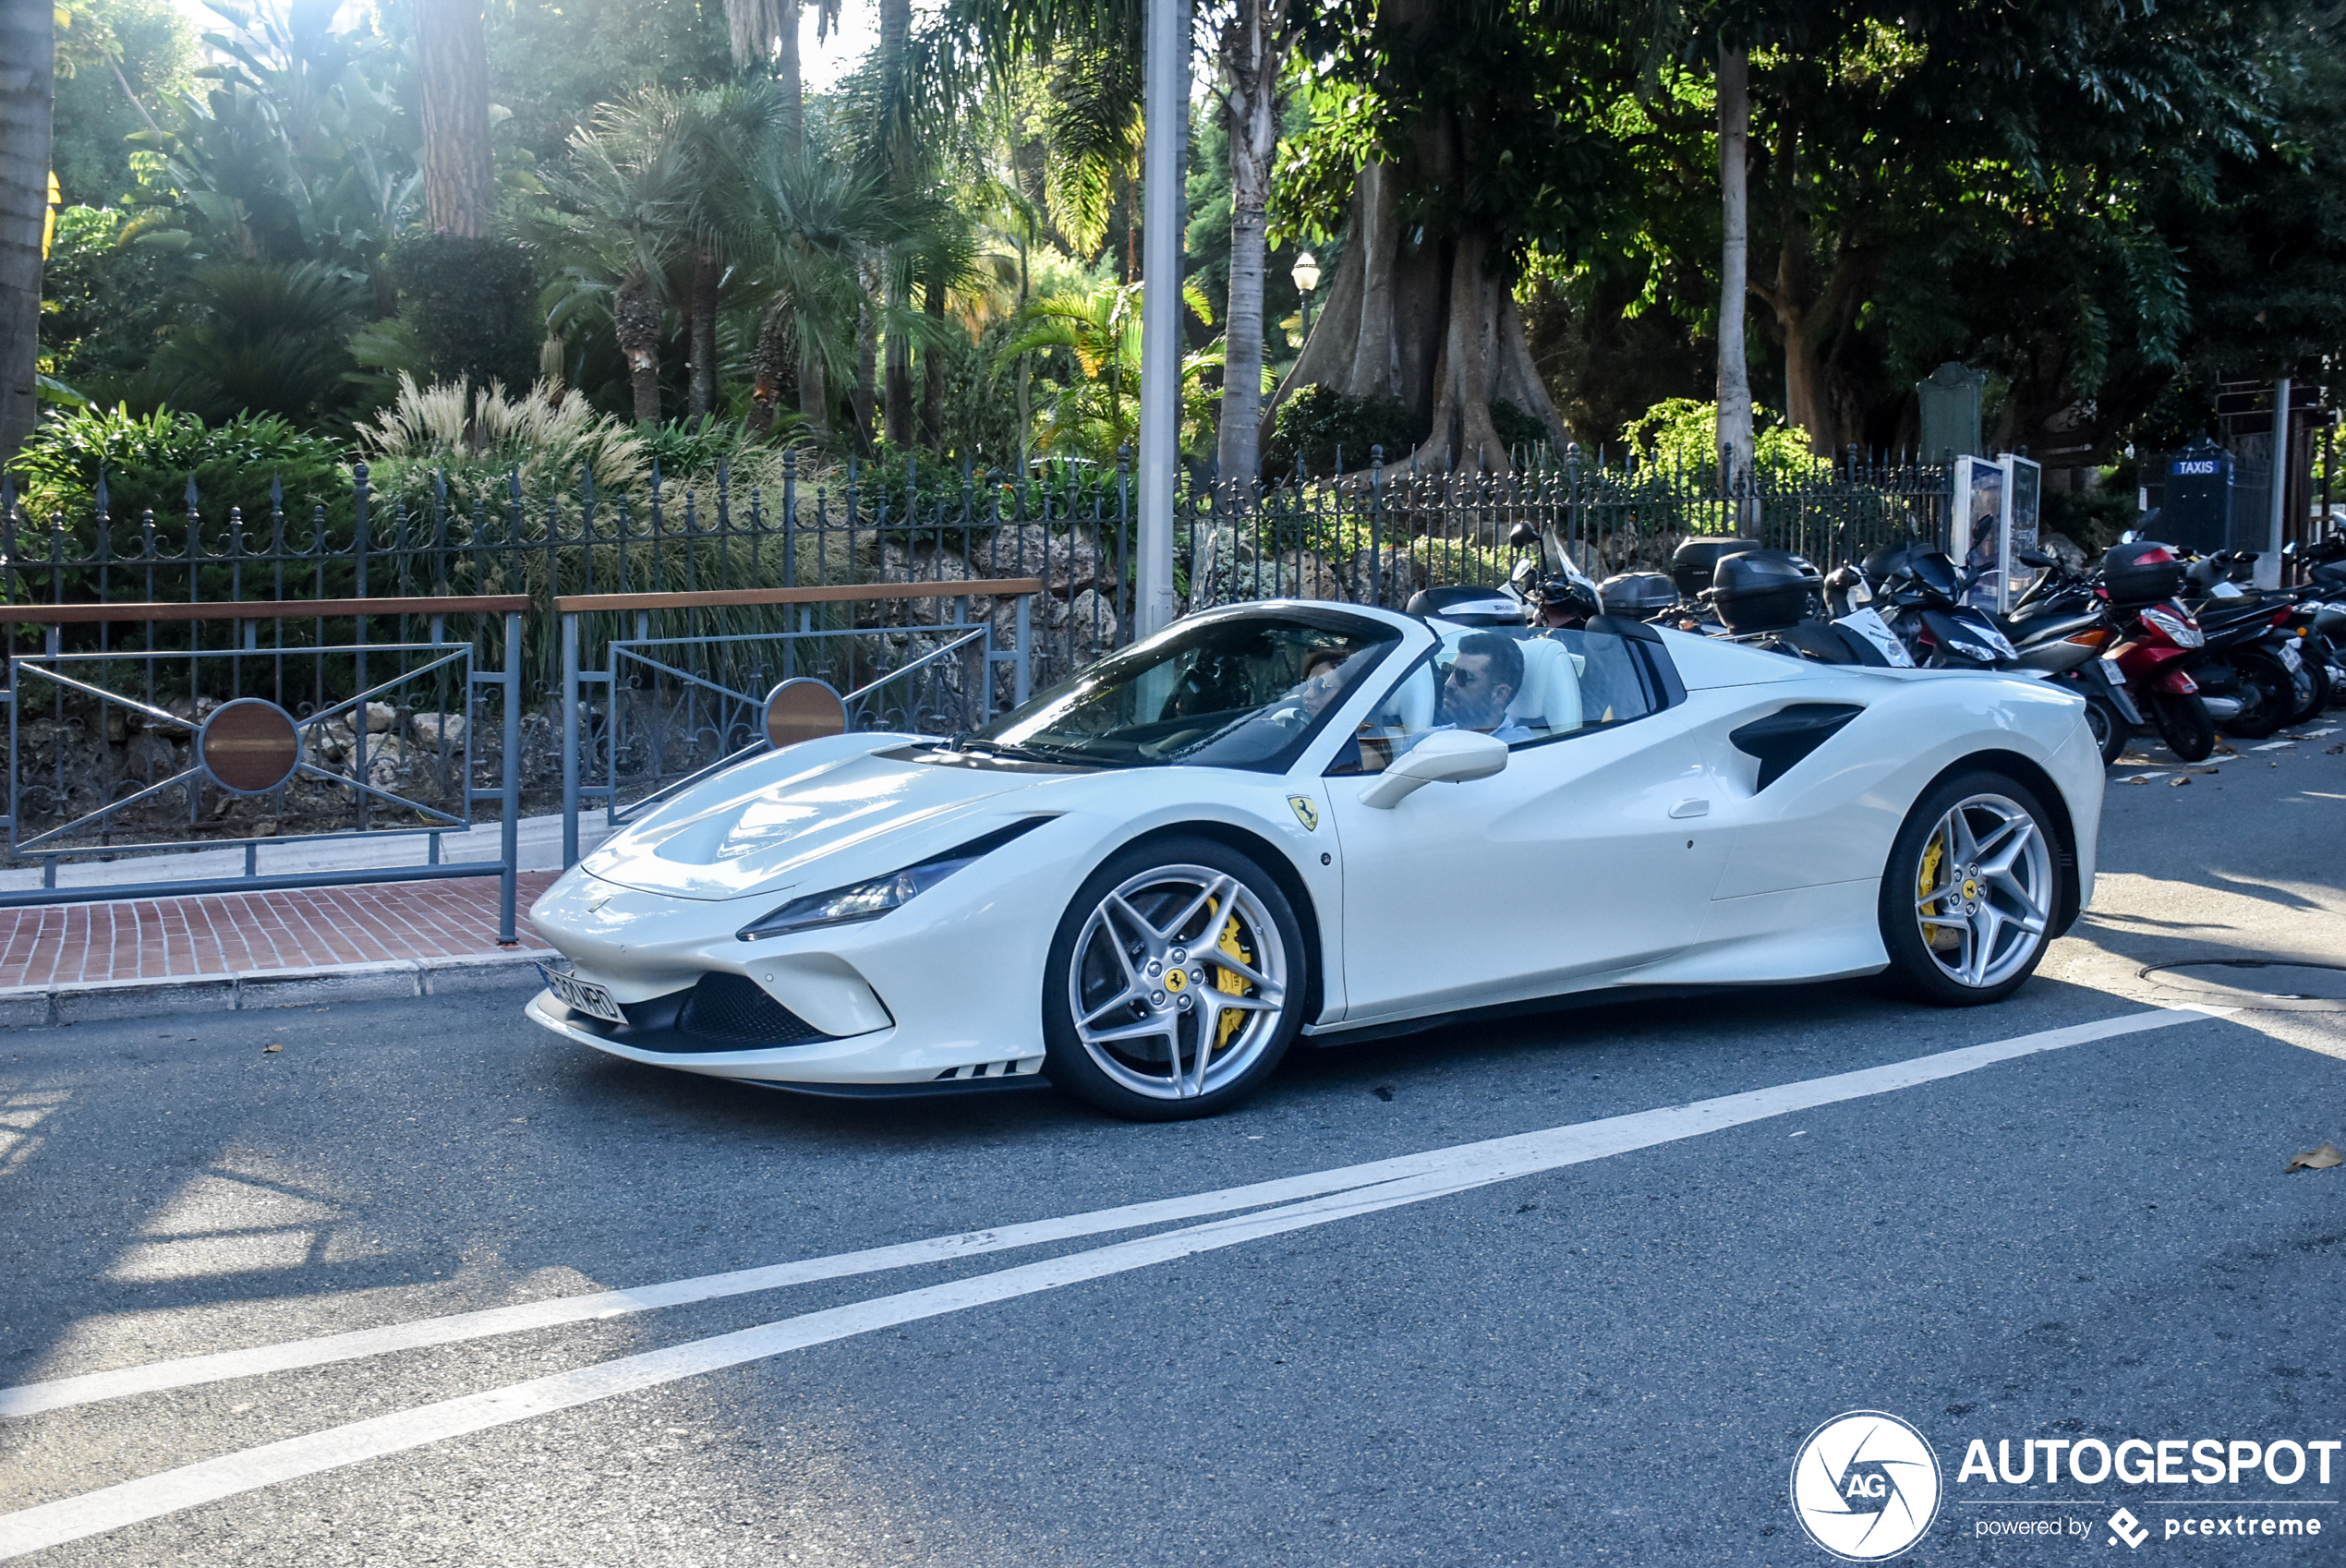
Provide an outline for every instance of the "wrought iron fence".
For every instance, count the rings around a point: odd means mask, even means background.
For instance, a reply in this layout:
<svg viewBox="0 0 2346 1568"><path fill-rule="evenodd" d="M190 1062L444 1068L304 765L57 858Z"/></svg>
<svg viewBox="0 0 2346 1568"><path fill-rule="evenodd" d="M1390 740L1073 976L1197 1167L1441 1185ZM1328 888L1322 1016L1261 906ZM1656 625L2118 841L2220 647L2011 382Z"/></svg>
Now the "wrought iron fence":
<svg viewBox="0 0 2346 1568"><path fill-rule="evenodd" d="M1763 469L1728 494L1712 470L1643 461L1633 452L1617 464L1588 458L1574 445L1557 462L1537 448L1507 474L1427 473L1385 465L1377 448L1368 468L1243 490L1205 491L1183 511L1185 548L1177 561L1177 583L1187 609L1249 598L1294 596L1399 607L1423 586L1502 583L1526 548L1510 542L1521 524L1598 578L1626 570L1664 568L1676 544L1690 536L1744 535L1830 566L1889 543L1917 537L1946 545L1951 490L1946 467L1869 461L1854 448L1838 462L1820 461L1804 474Z"/></svg>
<svg viewBox="0 0 2346 1568"><path fill-rule="evenodd" d="M502 877L501 940L514 939L521 741L520 671L483 666L474 642L447 635L451 616L501 619L505 649L518 648L523 597L38 606L0 608L0 619L42 637L38 651L13 650L0 677L0 704L6 707L6 837L10 855L42 866L41 889L0 891L0 907L156 893L249 889L495 874ZM55 870L67 859L161 857L232 846L244 848L242 875L58 888ZM266 874L258 862L261 847L361 838L423 839L423 864ZM225 646L207 646L195 635L112 646L68 648L67 631L127 625L225 628ZM442 864L441 837L467 831L484 804L502 825L497 860ZM380 618L421 622L426 634L412 641L336 642L325 629ZM260 644L261 624L316 626L311 642Z"/></svg>

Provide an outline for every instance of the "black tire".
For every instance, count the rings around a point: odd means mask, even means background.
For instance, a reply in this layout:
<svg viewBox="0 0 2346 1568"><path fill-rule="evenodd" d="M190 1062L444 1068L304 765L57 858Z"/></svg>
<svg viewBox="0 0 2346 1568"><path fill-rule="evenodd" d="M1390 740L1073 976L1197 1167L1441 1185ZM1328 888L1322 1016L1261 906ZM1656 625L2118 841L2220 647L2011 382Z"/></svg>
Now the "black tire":
<svg viewBox="0 0 2346 1568"><path fill-rule="evenodd" d="M2336 694L2329 687L2329 661L2322 657L2306 657L2306 699L2281 729L2296 729L2301 724L2309 724L2322 717Z"/></svg>
<svg viewBox="0 0 2346 1568"><path fill-rule="evenodd" d="M1977 1006L2002 1000L2030 978L2052 940L2065 893L2055 820L2035 792L2004 774L1977 768L1943 778L1916 803L1894 841L1883 873L1878 908L1881 938L1891 959L1889 983L1905 995L1944 1006ZM2007 842L1990 834L1978 861L1958 863L1941 826L1961 807L1970 832L2025 814L2034 840L2023 839L2013 867L2001 876L1992 867ZM1977 981L1963 976L1980 954Z"/></svg>
<svg viewBox="0 0 2346 1568"><path fill-rule="evenodd" d="M1057 1087L1106 1113L1133 1120L1167 1121L1215 1116L1249 1097L1275 1071L1303 1023L1312 958L1296 914L1277 882L1252 859L1216 840L1187 836L1152 840L1112 856L1078 889L1054 934L1044 973L1043 1016L1047 1075ZM1135 929L1106 906L1119 889L1144 919L1172 921L1181 912L1182 886L1196 887L1195 914L1167 931ZM1134 983L1143 973L1171 982L1177 970L1183 983L1141 995ZM1170 1031L1116 1042L1086 1037L1148 1026ZM1234 889L1209 902L1210 876L1228 877ZM1232 965L1260 965L1253 981L1238 978ZM1087 1030L1077 1026L1078 992L1085 997ZM1125 955L1121 971L1112 967L1111 943ZM1276 1008L1253 1005L1276 997ZM1200 1051L1210 1032L1217 1043Z"/></svg>
<svg viewBox="0 0 2346 1568"><path fill-rule="evenodd" d="M2216 737L2215 727L2203 701L2195 694L2158 693L2147 696L2150 718L2164 743L2181 760L2189 764L2202 761L2213 752Z"/></svg>
<svg viewBox="0 0 2346 1568"><path fill-rule="evenodd" d="M2105 769L2116 764L2132 737L2131 727L2115 707L2097 696L2087 698L2086 722L2096 742Z"/></svg>
<svg viewBox="0 0 2346 1568"><path fill-rule="evenodd" d="M2301 705L2307 682L2302 675L2293 676L2279 657L2261 647L2235 649L2228 659L2234 669L2243 704L2242 711L2220 726L2226 733L2239 739L2264 740L2280 730Z"/></svg>

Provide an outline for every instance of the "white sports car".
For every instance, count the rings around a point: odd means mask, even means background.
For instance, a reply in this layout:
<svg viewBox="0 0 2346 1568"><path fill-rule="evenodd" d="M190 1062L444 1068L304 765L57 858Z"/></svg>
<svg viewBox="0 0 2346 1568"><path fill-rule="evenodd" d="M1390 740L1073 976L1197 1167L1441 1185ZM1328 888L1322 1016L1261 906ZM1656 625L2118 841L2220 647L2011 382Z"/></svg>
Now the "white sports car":
<svg viewBox="0 0 2346 1568"><path fill-rule="evenodd" d="M838 733L753 757L685 790L571 869L534 907L536 929L566 958L526 1009L546 1029L631 1060L804 1091L868 1096L1010 1085L1037 1076L1111 1113L1157 1119L1213 1114L1258 1088L1299 1035L1327 1044L1471 1010L1527 1008L1575 992L1804 982L1889 971L1911 992L1950 1006L1995 1001L2020 985L2090 896L2104 772L2079 699L2044 684L1984 673L1832 667L1600 616L1581 631L1463 624L1368 609L1279 600L1197 613L1092 667L969 738Z"/></svg>

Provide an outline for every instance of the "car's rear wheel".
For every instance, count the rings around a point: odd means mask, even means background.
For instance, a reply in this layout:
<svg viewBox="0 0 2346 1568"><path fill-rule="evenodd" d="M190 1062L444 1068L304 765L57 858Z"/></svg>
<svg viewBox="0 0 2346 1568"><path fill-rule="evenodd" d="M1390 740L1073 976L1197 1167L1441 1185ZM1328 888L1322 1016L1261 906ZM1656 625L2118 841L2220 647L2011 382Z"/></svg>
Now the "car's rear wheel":
<svg viewBox="0 0 2346 1568"><path fill-rule="evenodd" d="M2004 775L1977 770L1944 780L1917 803L1893 847L1881 886L1879 918L1894 980L1910 994L1948 1007L2000 1001L2024 983L2044 956L2061 899L2060 872L2050 814L2031 790Z"/></svg>
<svg viewBox="0 0 2346 1568"><path fill-rule="evenodd" d="M1044 1006L1047 1071L1055 1084L1103 1110L1136 1120L1173 1120L1217 1114L1252 1092L1277 1065L1301 1024L1308 955L1294 911L1274 878L1250 858L1213 839L1183 838L1146 843L1114 858L1085 882L1060 922L1046 968Z"/></svg>

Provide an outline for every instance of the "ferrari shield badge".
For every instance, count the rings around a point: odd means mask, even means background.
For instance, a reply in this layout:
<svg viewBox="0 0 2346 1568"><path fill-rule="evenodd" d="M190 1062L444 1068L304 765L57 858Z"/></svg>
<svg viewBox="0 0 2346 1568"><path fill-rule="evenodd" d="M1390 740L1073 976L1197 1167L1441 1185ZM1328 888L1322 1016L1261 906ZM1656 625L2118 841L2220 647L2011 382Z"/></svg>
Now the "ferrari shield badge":
<svg viewBox="0 0 2346 1568"><path fill-rule="evenodd" d="M1288 802L1300 822L1307 831L1315 831L1319 818L1318 809L1312 798L1303 795L1293 795L1288 797Z"/></svg>

